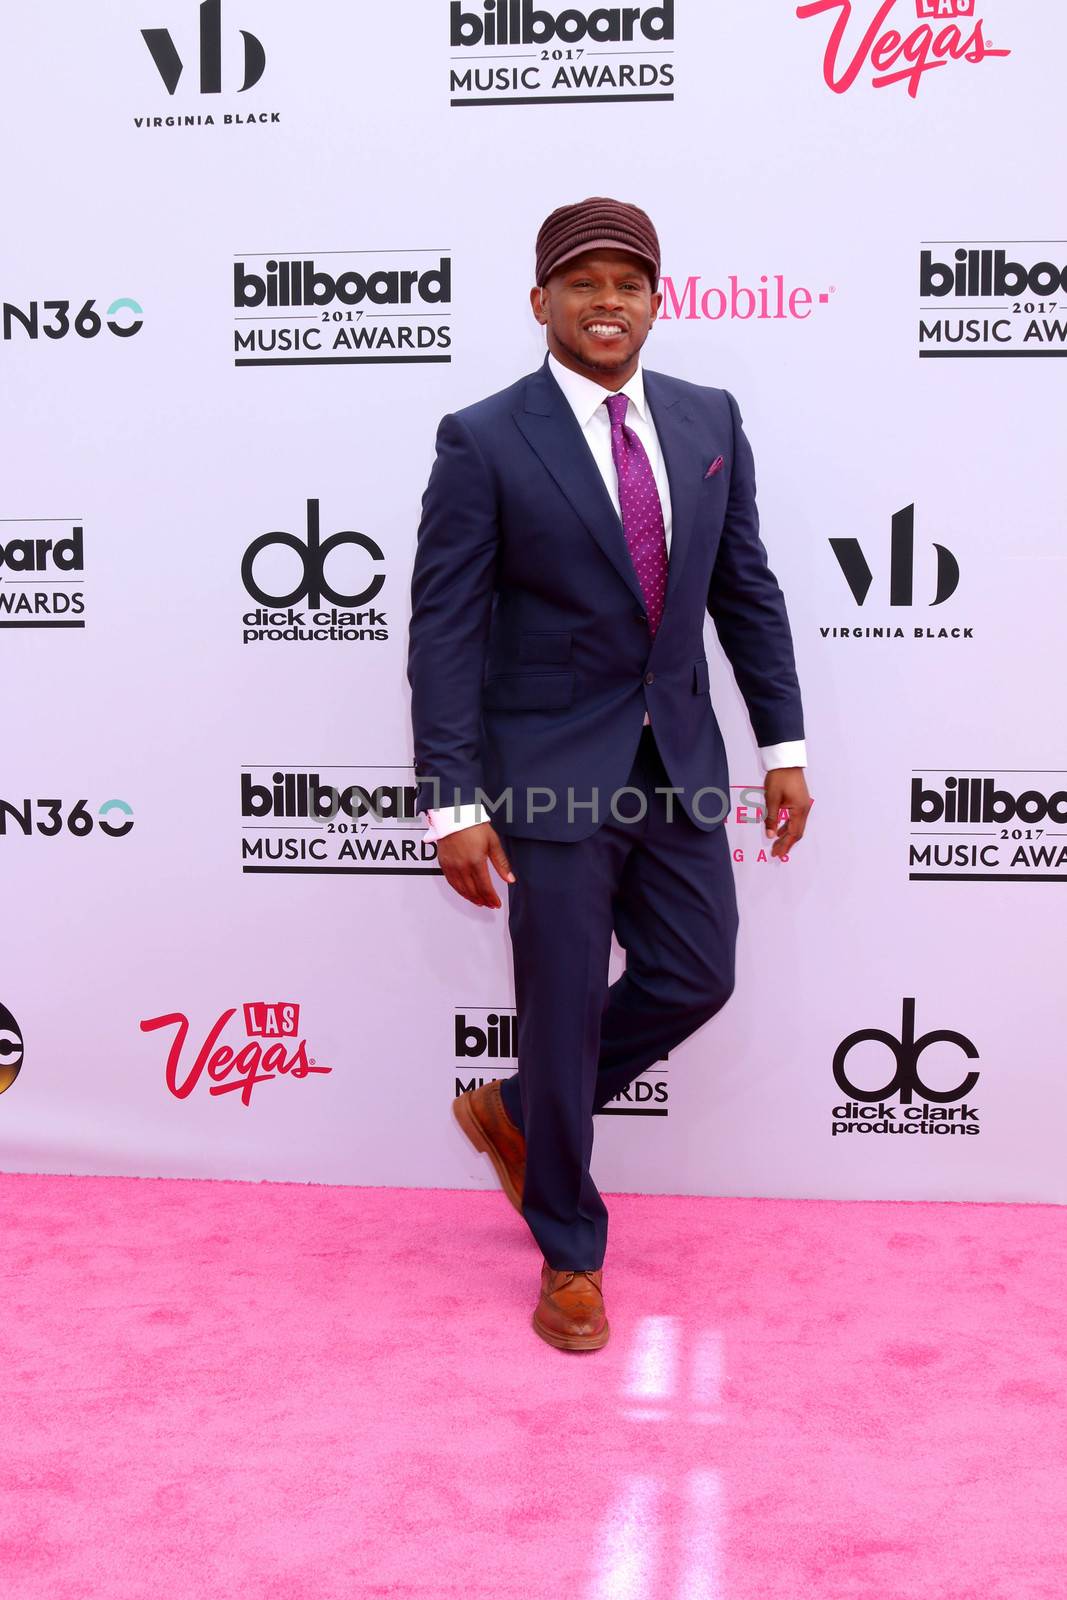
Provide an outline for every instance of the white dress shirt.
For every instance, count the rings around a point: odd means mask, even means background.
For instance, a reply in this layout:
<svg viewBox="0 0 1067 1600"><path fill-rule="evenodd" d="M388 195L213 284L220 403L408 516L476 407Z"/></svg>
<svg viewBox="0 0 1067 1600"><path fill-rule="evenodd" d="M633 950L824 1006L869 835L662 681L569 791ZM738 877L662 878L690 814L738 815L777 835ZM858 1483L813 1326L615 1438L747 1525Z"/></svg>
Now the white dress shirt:
<svg viewBox="0 0 1067 1600"><path fill-rule="evenodd" d="M561 363L549 352L548 367L574 413L616 511L621 519L617 474L612 453L610 419L605 402L611 393L620 392L629 399L624 424L633 430L643 446L651 466L661 502L668 555L671 543L672 521L670 490L663 454L645 394L641 364L620 391L610 390ZM478 803L427 811L430 825L426 838L434 840L489 819L485 809ZM796 740L759 748L765 771L788 766L806 766L805 740ZM646 710L644 722L651 721Z"/></svg>

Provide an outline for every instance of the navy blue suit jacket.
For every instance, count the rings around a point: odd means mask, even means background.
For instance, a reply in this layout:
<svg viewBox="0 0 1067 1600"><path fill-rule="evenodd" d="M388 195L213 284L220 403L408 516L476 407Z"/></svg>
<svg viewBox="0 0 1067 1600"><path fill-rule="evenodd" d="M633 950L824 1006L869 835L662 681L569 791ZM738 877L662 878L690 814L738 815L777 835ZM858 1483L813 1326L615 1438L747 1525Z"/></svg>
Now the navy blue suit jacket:
<svg viewBox="0 0 1067 1600"><path fill-rule="evenodd" d="M408 664L420 809L484 800L503 802L492 820L501 832L550 840L580 840L607 819L612 795L627 783L646 710L679 803L699 827L711 829L726 809L708 789L730 794L726 755L710 696L702 623L710 612L746 703L759 746L803 738L802 708L784 600L759 537L752 455L733 395L645 370L645 391L666 464L673 513L668 583L662 622L653 641L621 523L577 420L546 365L504 390L441 420L436 457L424 498L413 575ZM721 454L725 466L710 478L704 475Z"/></svg>

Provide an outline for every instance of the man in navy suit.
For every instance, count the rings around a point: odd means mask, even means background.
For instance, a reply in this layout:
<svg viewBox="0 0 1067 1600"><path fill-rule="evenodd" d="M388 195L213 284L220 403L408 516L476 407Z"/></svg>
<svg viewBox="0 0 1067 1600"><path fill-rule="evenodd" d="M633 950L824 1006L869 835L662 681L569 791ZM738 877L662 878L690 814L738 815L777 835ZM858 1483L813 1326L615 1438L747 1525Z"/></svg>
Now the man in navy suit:
<svg viewBox="0 0 1067 1600"><path fill-rule="evenodd" d="M601 1284L608 1214L590 1173L594 1113L717 1012L732 993L737 910L724 824L730 788L723 742L711 703L702 624L709 613L743 694L766 770L766 828L780 857L802 836L808 810L801 702L785 605L759 537L752 455L733 395L643 370L639 355L659 310L659 242L649 217L635 206L599 197L555 210L538 233L532 311L547 333L546 364L509 388L443 419L422 513L413 576L409 660L416 772L446 881L474 905L500 907L487 864L507 882L518 1023L518 1075L459 1096L454 1114L473 1145L490 1156L505 1191L528 1224L544 1256L534 1330L559 1349L595 1350L609 1338ZM612 933L627 954L625 974L607 985Z"/></svg>

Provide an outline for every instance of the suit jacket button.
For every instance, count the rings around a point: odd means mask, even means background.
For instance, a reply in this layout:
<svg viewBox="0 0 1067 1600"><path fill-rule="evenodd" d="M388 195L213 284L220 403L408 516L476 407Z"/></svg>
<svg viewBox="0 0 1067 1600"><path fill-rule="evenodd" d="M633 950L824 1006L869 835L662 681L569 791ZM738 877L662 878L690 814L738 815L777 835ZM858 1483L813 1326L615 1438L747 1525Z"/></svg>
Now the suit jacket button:
<svg viewBox="0 0 1067 1600"><path fill-rule="evenodd" d="M654 683L655 679L654 673L648 672L645 676L644 681L646 685L651 685Z"/></svg>
<svg viewBox="0 0 1067 1600"><path fill-rule="evenodd" d="M641 623L647 623L647 614L642 610L637 610L634 614L637 621Z"/></svg>

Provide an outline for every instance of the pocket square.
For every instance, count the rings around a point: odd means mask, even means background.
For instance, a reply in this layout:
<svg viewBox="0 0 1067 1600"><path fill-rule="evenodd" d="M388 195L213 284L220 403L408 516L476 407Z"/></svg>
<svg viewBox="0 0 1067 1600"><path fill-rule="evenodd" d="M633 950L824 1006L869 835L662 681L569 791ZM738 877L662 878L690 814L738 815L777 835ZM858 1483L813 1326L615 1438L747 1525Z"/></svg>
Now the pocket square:
<svg viewBox="0 0 1067 1600"><path fill-rule="evenodd" d="M724 458L720 455L709 467L704 475L705 480L714 476L724 467Z"/></svg>

